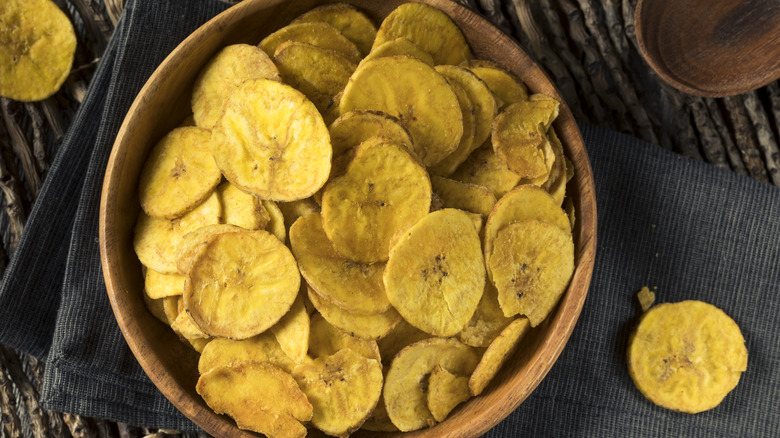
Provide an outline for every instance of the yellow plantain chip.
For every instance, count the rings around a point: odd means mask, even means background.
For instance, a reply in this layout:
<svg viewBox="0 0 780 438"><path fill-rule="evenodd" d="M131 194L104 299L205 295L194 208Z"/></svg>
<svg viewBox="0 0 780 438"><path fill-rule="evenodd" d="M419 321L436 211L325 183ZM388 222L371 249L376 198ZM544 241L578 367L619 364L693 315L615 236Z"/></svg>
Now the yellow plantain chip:
<svg viewBox="0 0 780 438"><path fill-rule="evenodd" d="M434 425L436 421L428 408L426 392L428 384L428 376L438 365L453 374L465 376L471 374L480 359L476 351L453 338L431 338L411 345L400 351L393 360L385 380L383 395L388 415L395 426L402 431L411 431Z"/></svg>
<svg viewBox="0 0 780 438"><path fill-rule="evenodd" d="M522 178L534 180L538 179L545 180L549 172L543 145L546 139L544 127L540 124L535 125L524 122L521 114L514 110L519 107L512 105L502 112L494 119L491 139L491 143L496 154L506 165L508 169L517 174Z"/></svg>
<svg viewBox="0 0 780 438"><path fill-rule="evenodd" d="M423 332L402 319L385 337L376 341L384 364L389 365L397 353L407 346L417 342L432 337L427 333Z"/></svg>
<svg viewBox="0 0 780 438"><path fill-rule="evenodd" d="M168 326L172 324L183 310L182 299L180 295L176 296L170 296L162 299L163 301L163 308L166 318Z"/></svg>
<svg viewBox="0 0 780 438"><path fill-rule="evenodd" d="M427 406L431 413L434 419L438 422L444 421L451 411L458 405L471 397L469 390L469 377L463 376L457 376L449 372L441 366L437 366L431 373L428 379Z"/></svg>
<svg viewBox="0 0 780 438"><path fill-rule="evenodd" d="M350 149L373 137L381 137L402 145L409 151L419 158L424 151L415 149L410 135L407 129L403 127L398 119L385 113L377 111L351 111L341 116L332 123L329 128L333 151L334 160Z"/></svg>
<svg viewBox="0 0 780 438"><path fill-rule="evenodd" d="M496 204L486 222L483 245L485 260L489 259L493 245L493 240L501 228L513 222L534 219L554 225L567 233L571 231L569 221L564 212L552 197L544 190L532 185L524 185L516 188L502 197ZM489 268L487 274L492 275Z"/></svg>
<svg viewBox="0 0 780 438"><path fill-rule="evenodd" d="M331 150L328 131L317 109L302 93L287 85L268 80L261 79L246 81L236 89L226 103L224 111L213 130L211 145L213 155L218 167L229 181L240 189L264 199L279 201L290 201L309 197L325 184L330 172Z"/></svg>
<svg viewBox="0 0 780 438"><path fill-rule="evenodd" d="M193 349L199 353L201 353L207 344L211 342L214 338L194 338L192 339L186 339L189 343Z"/></svg>
<svg viewBox="0 0 780 438"><path fill-rule="evenodd" d="M350 334L364 339L375 340L379 339L387 335L402 319L396 310L391 307L387 310L381 313L373 314L363 314L346 311L322 298L309 287L308 294L309 300L325 319L332 325Z"/></svg>
<svg viewBox="0 0 780 438"><path fill-rule="evenodd" d="M182 294L184 289L185 277L179 274L163 274L147 268L146 272L144 285L146 293L150 298L155 299Z"/></svg>
<svg viewBox="0 0 780 438"><path fill-rule="evenodd" d="M373 48L371 51L361 62L383 57L398 56L408 56L419 60L433 67L434 63L433 57L418 46L406 38L402 37L387 41Z"/></svg>
<svg viewBox="0 0 780 438"><path fill-rule="evenodd" d="M311 420L313 413L313 407L290 374L268 363L252 362L244 362L231 366L218 366L201 375L197 382L196 389L210 407L218 414L227 414L235 420L239 428L250 430L264 434L270 438L300 438L306 436L307 428L300 423Z"/></svg>
<svg viewBox="0 0 780 438"><path fill-rule="evenodd" d="M227 181L218 186L216 190L221 202L223 211L223 223L233 225L246 229L251 230L262 229L267 226L270 220L270 215L263 205L261 200L250 194L242 191Z"/></svg>
<svg viewBox="0 0 780 438"><path fill-rule="evenodd" d="M504 315L508 317L519 314L527 316L533 328L542 322L551 311L566 290L574 270L574 248L571 233L551 224L535 220L527 220L507 225L499 231L493 243L493 249L487 261L488 268L492 273L492 279L498 291L498 299Z"/></svg>
<svg viewBox="0 0 780 438"><path fill-rule="evenodd" d="M451 174L449 178L466 183L474 184L484 186L490 189L498 199L517 185L521 177L507 168L506 164L496 156L490 143L486 142L484 145L473 151L465 161Z"/></svg>
<svg viewBox="0 0 780 438"><path fill-rule="evenodd" d="M468 212L464 211L465 214L471 219L476 231L480 237L481 240L483 236L482 230L483 220L483 216L477 213Z"/></svg>
<svg viewBox="0 0 780 438"><path fill-rule="evenodd" d="M176 128L162 138L153 148L143 167L139 180L139 198L143 209L149 216L161 219L173 219L179 217L199 204L210 195L220 181L222 176L211 154L210 147L210 131L195 127Z"/></svg>
<svg viewBox="0 0 780 438"><path fill-rule="evenodd" d="M359 338L339 329L332 325L319 313L314 313L311 317L311 326L309 342L309 355L314 358L329 356L343 349L348 348L365 357L370 359L381 360L380 353L376 341Z"/></svg>
<svg viewBox="0 0 780 438"><path fill-rule="evenodd" d="M457 65L470 59L471 53L467 41L458 26L443 12L431 6L420 3L407 3L401 5L390 13L381 24L377 32L373 47L375 48L387 41L393 40L400 37L407 38L433 57L435 64L448 64Z"/></svg>
<svg viewBox="0 0 780 438"><path fill-rule="evenodd" d="M347 84L340 102L340 114L355 110L374 110L383 112L399 118L402 125L408 129L417 150L421 149L425 151L422 157L426 166L435 165L457 148L463 133L463 119L457 97L446 79L430 66L416 59L400 56L378 58L361 63Z"/></svg>
<svg viewBox="0 0 780 438"><path fill-rule="evenodd" d="M644 313L652 306L655 301L655 293L651 291L647 286L643 286L637 294L637 298L641 308Z"/></svg>
<svg viewBox="0 0 780 438"><path fill-rule="evenodd" d="M541 187L548 191L558 204L562 205L565 195L566 184L568 181L566 167L566 161L563 150L563 147L552 126L548 131L547 137L551 146L553 152L554 160L548 179Z"/></svg>
<svg viewBox="0 0 780 438"><path fill-rule="evenodd" d="M377 360L365 357L346 347L332 355L315 359L313 362L300 365L293 370L293 376L313 407L312 425L331 436L346 437L359 428L371 413L381 396L383 383L382 366Z"/></svg>
<svg viewBox="0 0 780 438"><path fill-rule="evenodd" d="M300 275L294 258L287 247L268 232L261 230L219 234L211 238L192 264L183 294L184 306L195 322L205 332L212 336L227 337L233 339L245 339L260 333L274 325L290 308L297 295L300 284Z"/></svg>
<svg viewBox="0 0 780 438"><path fill-rule="evenodd" d="M276 237L282 242L285 242L287 233L285 225L285 218L279 206L274 201L263 200L262 203L269 214L270 219L265 229Z"/></svg>
<svg viewBox="0 0 780 438"><path fill-rule="evenodd" d="M628 361L629 373L640 392L652 402L665 408L688 413L696 413L715 408L738 383L742 373L747 369L748 354L743 337L737 324L722 310L710 304L698 301L689 300L684 302L659 304L646 312L631 337L628 349Z"/></svg>
<svg viewBox="0 0 780 438"><path fill-rule="evenodd" d="M306 43L289 41L282 44L278 47L273 57L285 83L292 86L303 93L307 98L313 102L319 111L325 111L335 95L342 91L357 66L335 50L325 49Z"/></svg>
<svg viewBox="0 0 780 438"><path fill-rule="evenodd" d="M377 137L360 144L344 176L329 181L323 193L322 208L323 227L335 250L345 257L356 262L369 263L387 260L393 235L407 229L428 213L431 199L431 187L427 172L400 146Z"/></svg>
<svg viewBox="0 0 780 438"><path fill-rule="evenodd" d="M527 101L521 102L515 104L523 107L528 119L534 120L534 123L540 123L544 125L545 129L549 129L559 114L560 110L560 102L553 98L544 94L538 93L529 96Z"/></svg>
<svg viewBox="0 0 780 438"><path fill-rule="evenodd" d="M458 82L447 79L447 80L456 96L461 110L463 130L461 138L459 143L455 150L441 160L431 171L434 174L451 174L479 144L474 145L476 129L475 112L474 105L465 90Z"/></svg>
<svg viewBox="0 0 780 438"><path fill-rule="evenodd" d="M483 291L485 279L485 270L479 237L470 218L458 209L443 209L429 214L415 224L392 249L383 277L388 298L405 320L419 329L436 336L453 336L467 324L477 307Z"/></svg>
<svg viewBox="0 0 780 438"><path fill-rule="evenodd" d="M431 182L433 190L441 199L445 208L455 208L478 214L487 217L490 213L496 203L496 198L491 190L486 187L474 184L465 183L437 176L431 176Z"/></svg>
<svg viewBox="0 0 780 438"><path fill-rule="evenodd" d="M0 96L21 101L36 101L45 99L57 92L70 73L76 47L76 38L73 26L67 17L54 2L47 0L4 0L0 6Z"/></svg>
<svg viewBox="0 0 780 438"><path fill-rule="evenodd" d="M208 241L215 235L230 232L241 231L241 228L233 225L225 224L211 224L199 228L184 235L181 239L176 257L177 260L176 265L179 273L185 275L189 273L192 263Z"/></svg>
<svg viewBox="0 0 780 438"><path fill-rule="evenodd" d="M303 296L299 295L293 303L289 311L275 324L269 329L276 338L281 348L294 362L299 363L303 362L308 350L310 326L310 320L303 301Z"/></svg>
<svg viewBox="0 0 780 438"><path fill-rule="evenodd" d="M486 281L485 287L482 297L474 314L471 319L458 335L461 342L474 347L487 347L505 327L511 323L512 319L504 316L498 301L498 293L491 281Z"/></svg>
<svg viewBox="0 0 780 438"><path fill-rule="evenodd" d="M222 214L219 200L216 194L212 193L208 198L197 207L180 218L172 220L166 220L153 218L141 212L138 217L134 230L134 249L141 263L148 268L161 273L177 273L178 250L184 235L203 226L218 223Z"/></svg>
<svg viewBox="0 0 780 438"><path fill-rule="evenodd" d="M517 76L497 64L490 61L482 60L472 60L465 66L486 83L496 99L497 109L499 111L514 103L527 100L528 96L527 90L524 84Z"/></svg>
<svg viewBox="0 0 780 438"><path fill-rule="evenodd" d="M289 231L293 224L301 217L314 213L319 213L321 209L314 199L313 197L289 202L284 202L277 204L283 216L286 232L289 236Z"/></svg>
<svg viewBox="0 0 780 438"><path fill-rule="evenodd" d="M514 320L502 330L500 334L492 341L485 352L476 368L471 375L468 384L471 394L475 396L481 394L516 348L523 336L529 331L531 326L528 319L522 317Z"/></svg>
<svg viewBox="0 0 780 438"><path fill-rule="evenodd" d="M384 263L365 264L353 262L341 256L334 250L323 229L321 215L317 213L312 213L297 220L290 230L290 244L302 275L320 297L348 312L367 314L377 314L390 310L390 303L387 298L382 278Z"/></svg>
<svg viewBox="0 0 780 438"><path fill-rule="evenodd" d="M181 311L175 320L171 323L171 327L175 333L188 340L191 339L204 339L209 338L209 335L201 331L193 321L186 311Z"/></svg>
<svg viewBox="0 0 780 438"><path fill-rule="evenodd" d="M275 336L269 332L264 332L259 335L243 340L237 341L224 338L215 338L201 353L198 365L199 374L204 374L214 368L220 366L229 366L248 361L266 362L280 368L286 372L291 373L296 364L282 349Z"/></svg>
<svg viewBox="0 0 780 438"><path fill-rule="evenodd" d="M351 62L356 64L361 60L361 55L356 45L339 32L336 28L325 22L299 22L285 26L263 39L258 46L266 53L270 56L274 54L279 46L284 43L290 41L307 43L319 47L326 49L334 50L340 53Z"/></svg>
<svg viewBox="0 0 780 438"><path fill-rule="evenodd" d="M225 102L236 87L247 80L262 79L281 81L281 77L276 65L272 62L268 55L257 47L246 44L236 44L227 46L211 59L201 71L194 84L191 102L195 124L202 128L210 129L214 126L223 110Z"/></svg>
<svg viewBox="0 0 780 438"><path fill-rule="evenodd" d="M170 325L167 317L165 311L164 306L165 298L154 299L150 298L146 293L143 295L144 303L146 307L153 316L165 324Z"/></svg>
<svg viewBox="0 0 780 438"><path fill-rule="evenodd" d="M340 32L345 37L356 45L362 56L364 56L369 53L376 35L377 29L374 23L363 13L351 5L344 3L336 3L315 8L305 13L292 21L292 23L307 22L324 22L332 26Z"/></svg>

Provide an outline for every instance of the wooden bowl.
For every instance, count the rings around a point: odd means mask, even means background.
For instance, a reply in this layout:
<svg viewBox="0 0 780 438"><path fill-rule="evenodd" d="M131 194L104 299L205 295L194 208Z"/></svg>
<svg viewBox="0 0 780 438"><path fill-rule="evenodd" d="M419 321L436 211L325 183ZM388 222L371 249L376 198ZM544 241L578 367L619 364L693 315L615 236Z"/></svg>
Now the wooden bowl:
<svg viewBox="0 0 780 438"><path fill-rule="evenodd" d="M151 147L167 132L178 125L190 112L190 94L195 77L208 60L223 46L240 42L254 44L298 15L329 0L245 0L202 26L177 47L154 72L133 103L117 136L106 171L100 207L100 244L102 264L110 301L118 323L131 349L144 370L159 389L181 412L206 431L218 437L256 436L239 430L229 417L215 414L195 391L197 377L197 353L181 342L171 330L152 316L144 306L141 267L132 247L133 226L140 208L136 189L141 167ZM457 408L446 421L434 427L404 434L408 436L479 436L507 416L533 391L551 368L570 336L581 311L591 278L596 246L596 206L592 171L583 142L570 110L563 104L555 127L574 166L575 176L567 188L576 208L577 220L574 231L576 269L569 288L552 314L526 337L485 392ZM454 3L444 0L423 0L447 13L459 25L469 42L476 57L495 61L507 67L521 78L532 92L541 92L562 100L558 91L533 60L511 39L478 15ZM346 0L364 11L378 23L403 1ZM356 436L387 435L360 432Z"/></svg>

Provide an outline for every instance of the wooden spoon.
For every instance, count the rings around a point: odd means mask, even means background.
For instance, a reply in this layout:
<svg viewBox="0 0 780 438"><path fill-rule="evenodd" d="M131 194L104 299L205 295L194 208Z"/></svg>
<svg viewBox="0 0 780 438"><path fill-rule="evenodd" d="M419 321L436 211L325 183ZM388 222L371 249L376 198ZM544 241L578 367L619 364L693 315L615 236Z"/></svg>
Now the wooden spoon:
<svg viewBox="0 0 780 438"><path fill-rule="evenodd" d="M675 87L687 93L710 97L720 97L741 94L765 85L780 77L780 1L774 0L639 0L635 12L636 31L641 53L652 68L665 80Z"/></svg>

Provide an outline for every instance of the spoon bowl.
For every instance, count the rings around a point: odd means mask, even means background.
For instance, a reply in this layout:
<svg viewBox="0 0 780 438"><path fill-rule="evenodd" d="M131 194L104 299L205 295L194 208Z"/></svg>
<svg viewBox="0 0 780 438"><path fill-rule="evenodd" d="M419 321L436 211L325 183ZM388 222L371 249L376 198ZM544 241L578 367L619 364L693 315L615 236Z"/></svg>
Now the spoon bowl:
<svg viewBox="0 0 780 438"><path fill-rule="evenodd" d="M780 2L760 0L639 0L635 12L636 33L641 53L653 70L671 85L687 93L709 97L722 97L741 94L763 86L780 78Z"/></svg>

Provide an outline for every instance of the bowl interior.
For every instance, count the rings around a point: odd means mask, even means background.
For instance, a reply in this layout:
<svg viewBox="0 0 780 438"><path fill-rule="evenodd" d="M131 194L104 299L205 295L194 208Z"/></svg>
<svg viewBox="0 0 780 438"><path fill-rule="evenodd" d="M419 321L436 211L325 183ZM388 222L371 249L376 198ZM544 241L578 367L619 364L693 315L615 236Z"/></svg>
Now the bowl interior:
<svg viewBox="0 0 780 438"><path fill-rule="evenodd" d="M104 275L112 307L121 330L142 367L164 395L184 414L209 433L219 437L256 436L237 429L232 419L212 413L194 389L197 378L197 353L179 341L172 331L153 317L144 307L141 269L132 247L132 233L139 206L136 187L141 168L151 146L190 114L189 100L194 79L206 62L223 46L236 43L256 44L265 36L315 6L333 2L326 0L245 0L202 26L167 57L140 92L125 118L114 145L105 177L100 210L100 244ZM554 126L575 169L575 176L568 185L567 192L574 202L577 216L574 232L576 270L569 288L552 314L526 337L485 392L457 408L446 421L432 428L404 434L408 436L476 436L485 432L514 410L536 387L558 357L570 335L581 311L590 281L595 253L596 209L592 172L582 139L570 110L564 103ZM544 93L562 101L560 94L539 67L511 39L478 15L454 3L444 0L423 0L447 13L460 26L477 58L492 60L510 69L526 83L530 91ZM346 0L365 12L377 23L403 1ZM356 436L388 435L361 431Z"/></svg>

